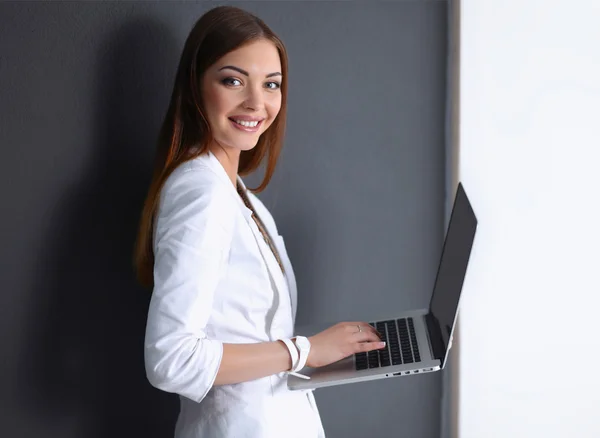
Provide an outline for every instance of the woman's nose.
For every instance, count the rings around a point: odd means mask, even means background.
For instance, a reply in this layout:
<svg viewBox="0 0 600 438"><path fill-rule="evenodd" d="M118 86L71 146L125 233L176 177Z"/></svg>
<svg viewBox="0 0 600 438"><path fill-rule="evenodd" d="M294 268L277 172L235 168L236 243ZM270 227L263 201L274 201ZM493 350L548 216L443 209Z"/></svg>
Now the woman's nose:
<svg viewBox="0 0 600 438"><path fill-rule="evenodd" d="M264 98L263 91L258 89L254 88L249 88L243 104L244 108L255 110L261 110L264 105Z"/></svg>

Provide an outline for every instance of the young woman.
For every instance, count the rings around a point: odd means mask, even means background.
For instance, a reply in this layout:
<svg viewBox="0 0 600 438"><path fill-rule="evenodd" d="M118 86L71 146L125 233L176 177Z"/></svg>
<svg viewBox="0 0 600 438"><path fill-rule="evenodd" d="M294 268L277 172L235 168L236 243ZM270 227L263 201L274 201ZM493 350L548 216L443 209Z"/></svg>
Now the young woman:
<svg viewBox="0 0 600 438"><path fill-rule="evenodd" d="M135 262L140 281L153 289L146 326L145 361L148 380L157 388L180 395L181 409L174 434L179 438L315 438L325 436L312 391L289 391L286 382L288 372L299 372L304 366L321 367L356 353L384 347L374 329L365 322L342 322L309 338L293 335L296 309L296 287L293 270L271 214L253 192L247 190L240 176L254 172L264 161L265 177L254 193L265 189L274 171L283 140L285 127L288 60L283 43L261 19L237 7L219 6L202 16L189 34L182 53L170 104L160 133L154 173L140 223Z"/></svg>

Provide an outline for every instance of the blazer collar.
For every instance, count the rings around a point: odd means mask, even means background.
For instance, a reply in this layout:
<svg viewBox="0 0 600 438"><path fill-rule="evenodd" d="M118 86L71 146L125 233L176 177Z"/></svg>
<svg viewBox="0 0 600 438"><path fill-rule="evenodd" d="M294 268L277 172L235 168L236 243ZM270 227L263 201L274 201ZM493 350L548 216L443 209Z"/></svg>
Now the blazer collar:
<svg viewBox="0 0 600 438"><path fill-rule="evenodd" d="M246 207L237 191L236 187L234 187L227 173L222 165L215 155L210 150L206 153L197 158L207 165L210 169L214 171L221 181L221 182L227 186L230 193L235 199L243 214L247 221L252 220L252 211ZM238 175L236 180L240 183L245 191L246 187L240 176Z"/></svg>

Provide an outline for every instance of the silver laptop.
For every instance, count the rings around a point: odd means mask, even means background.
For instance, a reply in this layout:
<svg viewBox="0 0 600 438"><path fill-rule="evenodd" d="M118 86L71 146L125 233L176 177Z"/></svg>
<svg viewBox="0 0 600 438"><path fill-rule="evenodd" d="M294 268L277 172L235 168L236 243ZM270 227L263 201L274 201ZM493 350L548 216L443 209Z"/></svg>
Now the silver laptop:
<svg viewBox="0 0 600 438"><path fill-rule="evenodd" d="M288 387L293 390L310 389L391 377L397 377L437 371L445 367L457 316L462 288L466 274L478 222L469 200L461 183L459 183L442 250L429 308L402 312L393 317L371 322L386 342L386 348L365 353L359 353L327 366L318 368L305 368L300 372L311 379L303 379L292 375L288 376Z"/></svg>

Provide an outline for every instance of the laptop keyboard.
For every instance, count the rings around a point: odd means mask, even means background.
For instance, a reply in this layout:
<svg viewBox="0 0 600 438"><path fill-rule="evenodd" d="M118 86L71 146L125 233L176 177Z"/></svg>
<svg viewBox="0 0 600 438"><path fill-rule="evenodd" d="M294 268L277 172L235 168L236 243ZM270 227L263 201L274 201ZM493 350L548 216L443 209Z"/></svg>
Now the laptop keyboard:
<svg viewBox="0 0 600 438"><path fill-rule="evenodd" d="M413 318L401 318L396 320L392 320L369 323L382 335L382 340L386 342L386 346L384 349L358 353L355 354L355 364L356 370L362 370L397 365L421 362L414 326Z"/></svg>

